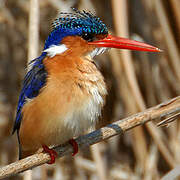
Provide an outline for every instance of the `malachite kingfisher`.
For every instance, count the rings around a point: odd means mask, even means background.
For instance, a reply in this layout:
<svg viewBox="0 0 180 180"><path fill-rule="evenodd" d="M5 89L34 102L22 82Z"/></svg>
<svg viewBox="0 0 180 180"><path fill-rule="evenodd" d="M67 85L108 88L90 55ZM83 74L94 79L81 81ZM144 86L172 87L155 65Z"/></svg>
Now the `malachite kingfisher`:
<svg viewBox="0 0 180 180"><path fill-rule="evenodd" d="M46 41L41 55L29 63L28 71L24 79L21 92L19 98L13 132L17 131L19 146L19 159L23 158L33 154L43 147L44 151L49 153L51 157L50 163L54 163L57 153L49 148L69 141L74 146L74 155L78 149L76 142L72 139L84 133L89 129L94 127L101 115L101 110L105 103L105 98L107 94L106 84L102 75L94 62L93 57L102 53L109 48L114 48L144 51L159 52L159 49L150 45L143 43L115 36L109 34L106 25L96 16L89 12L78 10L72 7L73 13L60 13L59 17L55 19L52 25L52 30Z"/></svg>

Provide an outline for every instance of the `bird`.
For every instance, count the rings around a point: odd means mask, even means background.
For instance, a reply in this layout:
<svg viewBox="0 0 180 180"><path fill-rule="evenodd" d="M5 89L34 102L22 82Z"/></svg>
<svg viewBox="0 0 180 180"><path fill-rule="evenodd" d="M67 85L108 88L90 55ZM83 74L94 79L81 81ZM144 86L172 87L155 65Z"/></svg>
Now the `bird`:
<svg viewBox="0 0 180 180"><path fill-rule="evenodd" d="M57 153L51 147L68 142L72 145L74 150L73 155L78 152L78 146L74 138L88 131L89 129L94 128L98 120L101 115L101 111L105 103L105 99L107 94L107 89L104 78L94 62L93 57L103 53L108 49L113 48L143 51L160 52L160 49L144 43L128 39L114 36L109 33L107 27L101 19L89 11L80 11L72 7L72 12L61 12L52 24L52 29L45 42L44 48L40 56L31 61L28 65L28 70L24 78L18 102L13 132L17 132L17 136L19 144L19 160L35 153L40 149L49 154L52 159L47 163L54 164Z"/></svg>

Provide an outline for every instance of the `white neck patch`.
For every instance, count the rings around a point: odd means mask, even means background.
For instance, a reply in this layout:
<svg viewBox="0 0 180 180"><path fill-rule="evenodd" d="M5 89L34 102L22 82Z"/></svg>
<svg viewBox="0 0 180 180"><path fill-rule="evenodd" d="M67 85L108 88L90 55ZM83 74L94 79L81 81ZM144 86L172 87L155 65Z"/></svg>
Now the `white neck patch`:
<svg viewBox="0 0 180 180"><path fill-rule="evenodd" d="M47 52L47 55L52 58L53 57L58 54L60 54L64 52L68 49L65 44L60 44L62 45L52 45L47 49L46 49L42 52Z"/></svg>
<svg viewBox="0 0 180 180"><path fill-rule="evenodd" d="M88 55L92 58L97 55L104 53L108 48L103 47L101 48L97 48L90 52Z"/></svg>

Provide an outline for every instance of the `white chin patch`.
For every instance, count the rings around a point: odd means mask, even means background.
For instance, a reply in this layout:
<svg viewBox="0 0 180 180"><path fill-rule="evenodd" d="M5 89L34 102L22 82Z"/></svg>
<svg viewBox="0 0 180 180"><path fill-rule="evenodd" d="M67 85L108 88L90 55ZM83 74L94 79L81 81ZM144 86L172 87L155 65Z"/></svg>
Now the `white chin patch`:
<svg viewBox="0 0 180 180"><path fill-rule="evenodd" d="M88 54L91 58L92 58L97 55L104 53L108 48L103 47L101 48L97 48L93 50L93 51Z"/></svg>
<svg viewBox="0 0 180 180"><path fill-rule="evenodd" d="M52 45L47 49L46 49L42 52L47 52L47 55L52 58L53 57L58 54L62 54L64 52L69 48L65 47L67 46L63 44L59 45Z"/></svg>

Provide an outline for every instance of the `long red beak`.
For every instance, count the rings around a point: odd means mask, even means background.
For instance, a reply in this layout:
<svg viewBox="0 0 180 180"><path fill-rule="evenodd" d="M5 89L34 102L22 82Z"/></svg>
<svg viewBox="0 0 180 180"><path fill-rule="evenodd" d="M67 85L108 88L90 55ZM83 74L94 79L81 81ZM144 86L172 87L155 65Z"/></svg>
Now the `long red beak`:
<svg viewBox="0 0 180 180"><path fill-rule="evenodd" d="M106 38L99 40L91 42L90 42L87 44L94 45L95 45L99 47L108 47L113 48L126 49L140 51L145 51L156 52L160 52L161 50L156 47L149 45L148 44L136 41L125 38L118 37L110 35L109 34Z"/></svg>

